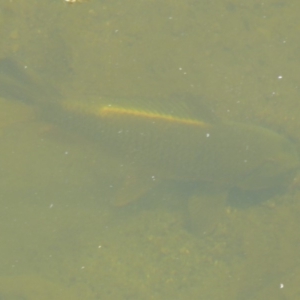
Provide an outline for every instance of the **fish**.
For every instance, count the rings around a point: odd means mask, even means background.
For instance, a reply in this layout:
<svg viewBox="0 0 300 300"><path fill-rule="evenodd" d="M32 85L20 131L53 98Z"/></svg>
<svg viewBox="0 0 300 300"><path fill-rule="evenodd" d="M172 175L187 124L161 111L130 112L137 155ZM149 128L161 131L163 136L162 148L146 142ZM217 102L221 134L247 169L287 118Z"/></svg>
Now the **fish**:
<svg viewBox="0 0 300 300"><path fill-rule="evenodd" d="M26 99L41 109L43 118L59 124L63 128L69 128L86 136L108 150L110 154L121 159L123 164L135 170L135 175L130 174L124 180L124 184L116 198L115 206L124 206L138 200L156 185L165 180L199 183L215 195L227 192L234 188L248 191L257 191L288 184L299 167L299 159L296 147L288 138L272 130L259 125L232 121L224 121L213 118L198 117L195 109L182 102L144 101L121 99L115 99L111 97L99 97L91 99L63 99L57 96L57 91L50 101L46 101L37 96L43 88L39 84L32 94L32 100L29 95ZM12 89L12 97L28 91L29 76L23 68L16 77L22 84ZM5 96L9 94L13 80L2 80L0 75L0 83L4 86ZM206 196L208 205L215 207L219 205ZM197 199L196 206L202 201Z"/></svg>
<svg viewBox="0 0 300 300"><path fill-rule="evenodd" d="M114 101L104 98L94 100L90 103L86 101L63 101L62 106L65 111L82 118L81 124L86 124L87 128L98 128L93 134L93 140L100 138L102 144L106 146L110 153L121 159L122 165L133 166L135 170L125 177L123 185L117 194L113 205L120 206L125 206L140 199L156 186L162 182L166 181L194 183L199 187L187 202L190 227L196 232L210 233L218 222L225 218L226 202L229 192L234 189L253 192L260 192L280 186L285 187L292 181L299 167L298 153L294 144L288 138L269 129L258 125L231 121L205 120L190 116L193 114L184 107L177 109L175 114L164 104L160 105L159 110L137 108L138 104L128 105L125 100ZM85 135L92 131L84 130Z"/></svg>
<svg viewBox="0 0 300 300"><path fill-rule="evenodd" d="M211 123L199 119L180 116L152 110L145 110L113 104L100 104L104 103L110 103L108 99L102 98L92 104L82 101L78 102L70 101L61 103L62 109L69 113L83 117L82 122L92 129L98 127L98 131L93 131L109 149L117 155L124 157L129 164L136 165L138 169L149 170L149 174L158 174L162 177L174 180L204 182L210 185L229 188L236 187L245 190L258 190L268 188L276 185L299 167L298 153L294 144L287 138L269 129L256 125L231 121Z"/></svg>

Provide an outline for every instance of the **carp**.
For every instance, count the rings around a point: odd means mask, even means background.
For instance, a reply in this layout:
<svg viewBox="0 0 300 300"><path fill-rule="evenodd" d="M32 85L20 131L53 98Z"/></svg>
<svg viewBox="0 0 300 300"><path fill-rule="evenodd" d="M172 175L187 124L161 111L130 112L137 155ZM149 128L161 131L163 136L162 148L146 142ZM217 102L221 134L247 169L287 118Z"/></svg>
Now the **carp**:
<svg viewBox="0 0 300 300"><path fill-rule="evenodd" d="M138 101L121 100L104 97L99 97L95 99L65 100L55 94L56 99L44 100L40 96L43 89L40 84L33 83L31 89L29 76L24 69L16 68L14 64L8 77L3 70L0 79L1 87L0 94L6 97L19 98L37 106L43 113L43 117L70 129L88 136L121 160L123 164L135 169L135 175L129 175L124 181L124 185L117 196L116 205L122 206L138 199L156 184L164 180L182 181L200 183L209 189L215 195L234 188L253 191L261 190L287 184L292 178L299 166L298 154L295 146L289 139L274 131L258 125L230 121L226 121L197 117L193 110L185 103L164 103L156 101L149 101L145 103ZM206 202L215 207L219 204L208 197ZM2 70L9 69L9 63L5 61L4 66ZM10 73L18 73L13 76L19 83L15 84ZM196 201L197 205L202 199Z"/></svg>
<svg viewBox="0 0 300 300"><path fill-rule="evenodd" d="M154 184L161 179L195 182L203 182L212 187L230 189L234 187L244 190L259 190L276 186L292 176L299 165L298 155L295 145L287 138L269 129L257 125L228 121L216 121L211 123L192 117L185 117L189 114L185 111L182 116L170 113L170 109L165 111L157 111L138 108L123 103L121 107L117 101L99 97L99 99L88 102L61 101L60 109L80 119L80 124L84 124L81 129L87 134L89 132L114 154L123 158L124 164L136 166L141 187L142 178L149 185ZM133 194L131 199L125 199L123 190L123 204L135 200ZM94 128L93 132L87 128Z"/></svg>

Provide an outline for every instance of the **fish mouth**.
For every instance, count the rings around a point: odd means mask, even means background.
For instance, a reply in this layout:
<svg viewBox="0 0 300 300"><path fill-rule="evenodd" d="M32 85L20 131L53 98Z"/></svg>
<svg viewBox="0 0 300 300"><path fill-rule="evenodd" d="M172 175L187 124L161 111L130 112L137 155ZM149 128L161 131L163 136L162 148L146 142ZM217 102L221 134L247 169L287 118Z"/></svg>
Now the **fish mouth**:
<svg viewBox="0 0 300 300"><path fill-rule="evenodd" d="M252 191L261 191L275 188L279 187L280 188L284 188L290 186L299 171L299 165L297 162L296 166L289 168L285 168L285 171L278 172L278 168L275 168L274 164L269 165L269 161L261 166L257 169L253 170L251 173L246 175L242 181L238 185L239 190Z"/></svg>

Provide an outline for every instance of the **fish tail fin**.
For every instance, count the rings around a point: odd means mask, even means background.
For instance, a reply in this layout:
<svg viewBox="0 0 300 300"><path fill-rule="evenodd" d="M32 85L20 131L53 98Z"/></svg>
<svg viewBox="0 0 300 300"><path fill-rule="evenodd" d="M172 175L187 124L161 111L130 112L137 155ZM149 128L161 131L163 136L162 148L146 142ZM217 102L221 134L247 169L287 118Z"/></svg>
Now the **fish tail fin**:
<svg viewBox="0 0 300 300"><path fill-rule="evenodd" d="M33 74L34 72L30 71L28 67L10 58L7 58L0 60L0 96L7 99L20 101L26 104L35 104L38 102L42 101L43 98L49 99L50 94L53 98L55 91L48 85L43 85L37 77Z"/></svg>

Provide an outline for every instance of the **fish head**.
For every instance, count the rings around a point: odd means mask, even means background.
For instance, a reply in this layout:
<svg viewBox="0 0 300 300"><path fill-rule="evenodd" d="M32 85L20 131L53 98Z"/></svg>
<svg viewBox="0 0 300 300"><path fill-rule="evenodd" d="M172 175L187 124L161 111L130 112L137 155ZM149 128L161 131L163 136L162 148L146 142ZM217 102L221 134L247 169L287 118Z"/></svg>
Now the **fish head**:
<svg viewBox="0 0 300 300"><path fill-rule="evenodd" d="M264 153L261 158L261 163L242 178L238 185L239 188L245 190L258 190L269 189L275 187L287 187L296 175L300 168L299 156L295 145L288 139L274 132L272 139L268 139L269 144L268 147L269 151Z"/></svg>

